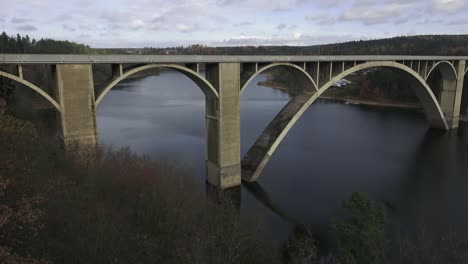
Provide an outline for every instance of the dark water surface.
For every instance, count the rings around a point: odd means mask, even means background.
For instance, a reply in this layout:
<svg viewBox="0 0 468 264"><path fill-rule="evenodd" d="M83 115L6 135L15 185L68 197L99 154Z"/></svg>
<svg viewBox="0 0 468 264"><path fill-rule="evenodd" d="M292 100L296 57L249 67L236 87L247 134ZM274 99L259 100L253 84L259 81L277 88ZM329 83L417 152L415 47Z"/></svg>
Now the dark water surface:
<svg viewBox="0 0 468 264"><path fill-rule="evenodd" d="M457 131L445 133L429 130L423 114L412 110L400 110L322 102L313 104L291 130L272 157L259 179L259 183L264 192L263 203L243 186L242 191L241 213L255 212L266 219L276 238L284 239L294 226L285 219L315 226L325 231L329 220L342 214L341 202L355 191L367 192L375 200L384 202L397 229L410 230L423 225L434 233L450 230L468 231L468 126L463 126ZM204 95L192 81L179 73L168 71L161 74L122 84L109 93L98 108L97 118L100 142L117 147L129 146L133 151L157 158L166 157L177 159L192 170L202 186L205 180L205 142ZM252 84L241 97L241 150L244 155L265 127L288 101L289 96L279 91ZM281 213L275 213L264 205L265 199ZM256 83L265 77L260 76Z"/></svg>

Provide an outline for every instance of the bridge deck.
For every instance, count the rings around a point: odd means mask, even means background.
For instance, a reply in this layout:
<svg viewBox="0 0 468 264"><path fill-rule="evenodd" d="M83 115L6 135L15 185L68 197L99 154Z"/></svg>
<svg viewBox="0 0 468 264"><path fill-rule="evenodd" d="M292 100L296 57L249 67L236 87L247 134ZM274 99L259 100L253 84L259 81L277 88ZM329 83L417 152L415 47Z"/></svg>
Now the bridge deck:
<svg viewBox="0 0 468 264"><path fill-rule="evenodd" d="M77 55L41 54L0 54L0 64L38 64L42 63L59 64L66 64L70 63L77 64L102 63L209 63L232 62L245 62L243 63L254 62L258 63L265 62L300 62L341 61L439 61L444 60L448 61L459 60L468 60L468 56L418 56L384 55L380 56L376 55L330 56L272 56L254 55L246 56L224 55Z"/></svg>

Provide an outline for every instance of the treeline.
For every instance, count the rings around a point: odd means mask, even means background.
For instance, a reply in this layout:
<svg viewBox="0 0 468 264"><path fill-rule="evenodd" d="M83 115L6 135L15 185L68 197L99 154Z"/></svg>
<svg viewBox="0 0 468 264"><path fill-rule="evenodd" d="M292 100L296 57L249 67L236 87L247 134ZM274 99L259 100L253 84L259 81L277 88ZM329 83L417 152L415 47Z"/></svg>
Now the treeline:
<svg viewBox="0 0 468 264"><path fill-rule="evenodd" d="M468 35L422 35L420 36L402 36L391 38L371 40L366 40L354 41L332 44L304 47L303 54L320 55L428 55L451 56L457 56L468 55Z"/></svg>
<svg viewBox="0 0 468 264"><path fill-rule="evenodd" d="M96 49L89 46L73 42L48 39L32 40L27 36L22 36L18 34L15 36L9 36L4 31L0 36L0 53L22 53L89 54L137 54L148 55L152 54L169 55L283 55L428 55L455 56L468 55L468 35L434 35L404 36L382 39L351 41L339 43L321 45L305 46L235 46L213 47L197 44L188 46L166 47L125 48L109 49Z"/></svg>
<svg viewBox="0 0 468 264"><path fill-rule="evenodd" d="M2 32L0 36L0 53L6 53L29 54L37 53L38 54L85 54L96 53L97 51L86 45L68 41L55 40L51 39L39 39L41 40L32 39L27 35L22 37L19 33L15 36L8 36L6 32Z"/></svg>
<svg viewBox="0 0 468 264"><path fill-rule="evenodd" d="M394 70L386 68L380 68L372 71L368 72L363 76L359 85L360 87L360 96L369 99L387 99L402 102L417 102L418 100L413 90L412 85L414 85L413 77L407 74L396 72ZM374 98L371 94L375 94Z"/></svg>
<svg viewBox="0 0 468 264"><path fill-rule="evenodd" d="M455 56L468 55L468 35L422 35L420 36L402 36L384 39L352 41L332 44L307 46L247 46L225 47L212 47L201 45L192 45L187 47L157 48L148 47L141 49L128 49L124 50L114 49L113 51L119 53L125 52L129 53L150 54L185 54L189 55L193 54L216 55L428 55Z"/></svg>

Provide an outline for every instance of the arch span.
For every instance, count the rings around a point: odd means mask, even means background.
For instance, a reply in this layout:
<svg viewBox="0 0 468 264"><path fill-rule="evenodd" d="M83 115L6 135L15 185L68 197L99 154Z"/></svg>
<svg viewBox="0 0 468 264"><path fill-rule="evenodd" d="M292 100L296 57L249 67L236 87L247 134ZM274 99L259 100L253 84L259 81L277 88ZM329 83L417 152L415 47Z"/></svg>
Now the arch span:
<svg viewBox="0 0 468 264"><path fill-rule="evenodd" d="M355 72L370 68L381 67L393 68L411 75L418 85L413 85L415 92L422 104L428 120L432 126L448 130L448 125L440 106L435 97L432 91L423 78L416 72L410 68L400 63L389 61L382 61L378 62L368 62L357 65L337 75L320 88L317 93L302 93L292 98L270 123L244 157L242 161L242 179L249 182L256 181L259 176L273 154L283 139L297 121L314 102L327 90L336 82Z"/></svg>
<svg viewBox="0 0 468 264"><path fill-rule="evenodd" d="M198 73L190 69L180 65L172 64L150 64L139 67L135 68L126 72L114 80L108 85L104 89L100 94L96 100L96 106L98 106L108 92L120 82L132 75L145 70L157 68L166 68L175 70L183 74L188 77L197 84L206 96L211 96L218 97L218 93L214 87L204 78Z"/></svg>
<svg viewBox="0 0 468 264"><path fill-rule="evenodd" d="M289 63L271 63L259 69L253 74L249 78L243 85L241 88L240 92L241 96L242 94L250 83L253 80L262 73L267 70L275 67L279 67L283 66L293 75L295 79L303 85L306 86L310 84L315 89L313 90L318 91L318 88L313 78L302 68L295 64Z"/></svg>
<svg viewBox="0 0 468 264"><path fill-rule="evenodd" d="M432 67L428 72L425 77L424 80L427 81L429 77L433 72L435 69L440 68L441 72L445 79L446 78L452 80L456 80L457 78L457 71L454 66L453 64L448 61L440 61L433 65Z"/></svg>
<svg viewBox="0 0 468 264"><path fill-rule="evenodd" d="M33 90L39 94L48 101L54 106L56 110L60 112L60 105L49 95L41 89L35 85L19 77L12 74L6 72L0 71L0 76L13 80L22 84L28 87Z"/></svg>

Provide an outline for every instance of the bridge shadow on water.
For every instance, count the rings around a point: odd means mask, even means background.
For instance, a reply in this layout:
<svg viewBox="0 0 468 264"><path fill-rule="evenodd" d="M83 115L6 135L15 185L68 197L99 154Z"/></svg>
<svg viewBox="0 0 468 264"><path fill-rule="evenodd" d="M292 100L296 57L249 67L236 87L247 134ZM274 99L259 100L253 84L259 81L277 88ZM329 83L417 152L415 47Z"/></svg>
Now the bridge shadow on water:
<svg viewBox="0 0 468 264"><path fill-rule="evenodd" d="M257 182L247 182L243 181L242 185L256 200L266 208L286 222L291 225L290 231L288 235L289 238L293 238L297 236L303 236L305 235L310 237L319 243L317 244L320 252L327 252L334 247L332 240L329 235L326 229L317 225L305 223L292 215L286 210L282 208L279 204L275 202L264 188Z"/></svg>
<svg viewBox="0 0 468 264"><path fill-rule="evenodd" d="M399 241L401 235L416 236L428 231L427 235L433 239L438 239L447 235L455 230L461 234L468 234L466 226L468 215L464 201L466 197L466 188L468 184L466 173L468 167L466 161L468 141L466 124L461 124L459 129L448 132L432 129L428 129L413 152L406 168L395 189L395 193L390 200L381 200L387 209L389 220L387 231L388 238L392 241Z"/></svg>

